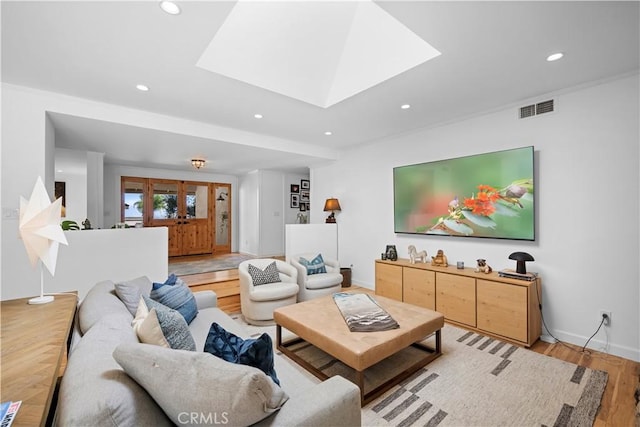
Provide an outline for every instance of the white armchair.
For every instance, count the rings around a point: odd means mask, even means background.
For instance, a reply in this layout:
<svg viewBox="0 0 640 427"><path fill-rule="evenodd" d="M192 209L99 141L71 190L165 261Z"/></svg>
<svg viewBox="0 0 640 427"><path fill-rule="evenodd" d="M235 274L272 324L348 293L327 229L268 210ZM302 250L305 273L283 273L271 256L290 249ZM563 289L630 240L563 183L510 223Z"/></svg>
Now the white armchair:
<svg viewBox="0 0 640 427"><path fill-rule="evenodd" d="M257 325L273 324L273 312L276 308L296 303L299 287L297 283L297 270L290 265L283 261L272 259L254 259L241 262L238 268L240 285L241 311L247 323ZM280 282L255 285L252 276L249 271L249 264L263 271L271 262L275 262Z"/></svg>
<svg viewBox="0 0 640 427"><path fill-rule="evenodd" d="M340 266L338 260L329 259L323 257L326 273L307 274L307 267L300 262L300 257L310 261L312 260L319 254L307 253L305 254L298 254L291 257L290 262L297 271L297 281L299 288L298 301L304 301L335 293L340 291L343 278L340 272Z"/></svg>

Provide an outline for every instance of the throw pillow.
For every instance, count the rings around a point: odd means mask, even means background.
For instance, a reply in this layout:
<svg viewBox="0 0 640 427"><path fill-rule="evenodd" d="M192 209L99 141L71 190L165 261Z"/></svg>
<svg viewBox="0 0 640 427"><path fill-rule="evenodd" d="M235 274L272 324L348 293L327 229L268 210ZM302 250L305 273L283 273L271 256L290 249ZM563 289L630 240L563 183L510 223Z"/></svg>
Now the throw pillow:
<svg viewBox="0 0 640 427"><path fill-rule="evenodd" d="M143 295L144 302L149 310L155 308L156 315L163 334L171 349L180 349L194 351L196 350L195 342L184 318L180 313Z"/></svg>
<svg viewBox="0 0 640 427"><path fill-rule="evenodd" d="M145 276L142 276L135 279L114 284L115 291L117 296L125 305L131 314L135 317L138 307L141 294L142 295L149 295L152 287L151 281Z"/></svg>
<svg viewBox="0 0 640 427"><path fill-rule="evenodd" d="M271 377L276 384L280 385L274 368L273 347L271 339L267 333L263 333L259 338L245 340L227 331L217 323L213 323L210 328L204 347L204 351L212 354L226 361L256 367Z"/></svg>
<svg viewBox="0 0 640 427"><path fill-rule="evenodd" d="M188 325L191 323L198 313L196 300L193 294L184 281L173 274L163 283L153 283L152 289L150 293L150 298L162 304L179 312L184 318Z"/></svg>
<svg viewBox="0 0 640 427"><path fill-rule="evenodd" d="M177 425L188 423L187 414L209 414L217 416L218 422L230 425L251 425L265 418L279 409L288 399L288 395L260 370L248 366L232 364L205 352L192 352L173 350L151 345L123 343L114 350L113 357L121 365L125 372L147 391L173 422Z"/></svg>
<svg viewBox="0 0 640 427"><path fill-rule="evenodd" d="M159 322L155 308L149 309L141 296L135 318L132 322L132 326L140 342L171 348L163 333L162 328Z"/></svg>
<svg viewBox="0 0 640 427"><path fill-rule="evenodd" d="M299 260L300 264L306 267L307 273L309 275L317 274L322 273L326 273L327 271L321 254L319 254L310 261L302 257Z"/></svg>
<svg viewBox="0 0 640 427"><path fill-rule="evenodd" d="M248 265L248 271L252 279L254 287L255 286L272 283L281 282L277 266L275 260L263 270L251 264Z"/></svg>

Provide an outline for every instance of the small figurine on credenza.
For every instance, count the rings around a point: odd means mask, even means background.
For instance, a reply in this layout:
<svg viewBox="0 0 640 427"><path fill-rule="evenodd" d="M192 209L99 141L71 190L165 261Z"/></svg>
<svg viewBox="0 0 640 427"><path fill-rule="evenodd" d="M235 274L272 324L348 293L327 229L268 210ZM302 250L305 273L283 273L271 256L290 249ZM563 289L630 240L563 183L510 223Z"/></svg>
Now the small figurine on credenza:
<svg viewBox="0 0 640 427"><path fill-rule="evenodd" d="M410 261L411 264L415 264L418 261L425 263L427 262L427 254L426 250L418 251L420 252L417 251L415 246L413 245L409 245L408 249Z"/></svg>
<svg viewBox="0 0 640 427"><path fill-rule="evenodd" d="M477 273L483 272L482 273L488 274L492 272L492 267L487 264L485 259L477 259L477 266L475 270L473 270Z"/></svg>
<svg viewBox="0 0 640 427"><path fill-rule="evenodd" d="M436 256L432 256L431 266L447 267L448 265L447 257L444 254L443 250L439 249L437 252Z"/></svg>

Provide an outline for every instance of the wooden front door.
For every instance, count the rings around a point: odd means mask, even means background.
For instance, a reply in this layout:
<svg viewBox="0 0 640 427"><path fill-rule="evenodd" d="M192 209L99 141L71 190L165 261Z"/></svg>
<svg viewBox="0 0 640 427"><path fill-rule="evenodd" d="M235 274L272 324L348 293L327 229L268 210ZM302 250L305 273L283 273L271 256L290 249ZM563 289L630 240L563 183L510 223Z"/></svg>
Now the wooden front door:
<svg viewBox="0 0 640 427"><path fill-rule="evenodd" d="M212 203L210 203L210 192L208 183L196 182L184 182L182 192L184 210L180 226L182 231L182 255L189 255L211 253L212 249Z"/></svg>
<svg viewBox="0 0 640 427"><path fill-rule="evenodd" d="M217 253L229 253L231 249L231 232L232 228L231 213L231 184L133 177L121 177L121 221L130 226L142 225L146 227L163 226L168 228L168 242L169 256L175 256Z"/></svg>
<svg viewBox="0 0 640 427"><path fill-rule="evenodd" d="M168 241L169 256L189 255L211 253L212 249L211 215L209 203L209 184L200 182L190 182L170 180L150 179L147 201L154 208L146 210L148 226L164 226L168 228L169 242Z"/></svg>

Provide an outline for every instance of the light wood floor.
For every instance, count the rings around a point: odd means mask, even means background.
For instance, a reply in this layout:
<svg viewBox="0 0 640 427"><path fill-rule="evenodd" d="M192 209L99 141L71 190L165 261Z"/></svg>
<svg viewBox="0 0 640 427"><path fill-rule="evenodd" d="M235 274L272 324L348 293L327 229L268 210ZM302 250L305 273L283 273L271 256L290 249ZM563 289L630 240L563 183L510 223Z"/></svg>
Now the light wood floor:
<svg viewBox="0 0 640 427"><path fill-rule="evenodd" d="M602 370L608 372L608 381L599 411L593 426L600 427L604 426L625 427L640 426L640 418L636 419L636 404L634 394L640 380L640 363L619 357L591 350L581 353L581 347L562 343L549 344L538 340L531 348L532 351L592 369ZM197 274L181 277L194 291L206 289L212 289L218 294L220 308L229 313L240 311L239 282L237 269L218 272ZM196 260L196 257L183 257L178 259L172 257L172 261ZM217 258L225 255L216 255Z"/></svg>
<svg viewBox="0 0 640 427"><path fill-rule="evenodd" d="M562 343L551 344L539 341L532 346L531 350L562 360L593 369L605 371L608 373L608 381L598 414L593 426L640 426L640 418L636 418L636 404L634 394L640 380L640 363L619 357L591 350L581 353L581 347Z"/></svg>

